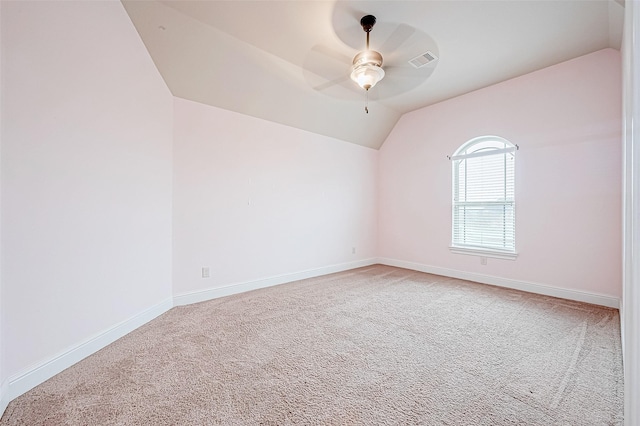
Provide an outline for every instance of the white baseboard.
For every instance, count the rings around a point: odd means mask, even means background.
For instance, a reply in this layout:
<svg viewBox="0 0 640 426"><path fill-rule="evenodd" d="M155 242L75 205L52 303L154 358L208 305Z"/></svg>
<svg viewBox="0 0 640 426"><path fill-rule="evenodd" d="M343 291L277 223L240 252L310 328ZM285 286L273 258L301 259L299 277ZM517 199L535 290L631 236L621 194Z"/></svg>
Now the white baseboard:
<svg viewBox="0 0 640 426"><path fill-rule="evenodd" d="M262 279L231 284L220 287L182 294L173 297L174 306L178 306L191 304L244 292L300 280L329 274L372 265L377 263L377 259L372 258L363 260L339 264L270 277Z"/></svg>
<svg viewBox="0 0 640 426"><path fill-rule="evenodd" d="M372 265L379 264L394 266L429 273L540 294L616 308L620 306L619 299L609 296L573 290L564 289L546 285L473 273L387 258L372 258L358 261L339 264L256 280L237 283L215 288L174 296L173 300L168 299L130 318L46 361L20 374L13 376L0 385L0 417L3 414L9 402L29 390L144 324L176 306L200 302L243 292Z"/></svg>
<svg viewBox="0 0 640 426"><path fill-rule="evenodd" d="M113 342L172 308L172 299L168 299L126 320L119 323L97 335L31 368L24 372L9 378L6 393L4 384L2 387L3 391L2 395L0 416L9 402L69 367Z"/></svg>
<svg viewBox="0 0 640 426"><path fill-rule="evenodd" d="M0 418L4 412L10 401L14 399L69 367L101 349L167 311L174 306L190 304L252 290L343 271L376 264L378 259L374 258L339 264L251 281L238 283L225 286L176 296L172 299L168 299L154 306L63 352L21 373L11 377L0 385Z"/></svg>
<svg viewBox="0 0 640 426"><path fill-rule="evenodd" d="M1 384L0 382L0 418L1 418L8 405L9 401L10 401L8 397L8 381L4 380Z"/></svg>
<svg viewBox="0 0 640 426"><path fill-rule="evenodd" d="M529 282L480 274L433 266L387 258L379 258L378 263L390 266L393 266L449 277L518 290L582 302L619 309L620 305L620 300L614 297L605 295L575 290L566 289L543 284Z"/></svg>

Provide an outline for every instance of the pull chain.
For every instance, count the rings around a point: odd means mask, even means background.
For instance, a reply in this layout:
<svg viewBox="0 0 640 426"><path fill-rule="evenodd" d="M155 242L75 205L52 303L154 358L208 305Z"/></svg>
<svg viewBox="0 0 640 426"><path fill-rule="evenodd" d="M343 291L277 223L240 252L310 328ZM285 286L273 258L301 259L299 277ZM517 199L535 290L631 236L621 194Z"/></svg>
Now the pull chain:
<svg viewBox="0 0 640 426"><path fill-rule="evenodd" d="M370 91L366 90L366 94L365 107L365 111L368 115L369 111L368 109L369 95L368 97L369 92Z"/></svg>

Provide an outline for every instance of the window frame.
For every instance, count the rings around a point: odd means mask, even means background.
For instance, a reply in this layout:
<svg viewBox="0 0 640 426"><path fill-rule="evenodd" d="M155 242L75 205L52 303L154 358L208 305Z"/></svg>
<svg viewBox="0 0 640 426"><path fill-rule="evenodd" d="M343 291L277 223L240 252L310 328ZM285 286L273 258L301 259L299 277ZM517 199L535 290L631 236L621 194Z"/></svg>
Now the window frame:
<svg viewBox="0 0 640 426"><path fill-rule="evenodd" d="M449 248L452 253L512 260L516 259L518 255L516 250L515 227L516 222L515 217L515 153L518 149L518 146L501 137L489 135L474 138L462 144L450 158L452 166L451 242ZM506 200L496 201L478 201L477 205L488 204L496 204L505 206L510 205L513 219L513 231L511 235L513 242L513 249L496 247L487 245L461 244L458 238L456 242L456 225L460 224L456 219L457 202L456 197L459 193L460 186L457 178L460 174L460 166L463 160L494 155L506 155L511 153L513 157L512 182L507 182L507 175L505 175L504 191ZM507 185L513 185L511 200L506 199ZM476 145L486 145L487 143L495 145L482 147L472 150ZM464 190L466 194L468 186L465 182Z"/></svg>

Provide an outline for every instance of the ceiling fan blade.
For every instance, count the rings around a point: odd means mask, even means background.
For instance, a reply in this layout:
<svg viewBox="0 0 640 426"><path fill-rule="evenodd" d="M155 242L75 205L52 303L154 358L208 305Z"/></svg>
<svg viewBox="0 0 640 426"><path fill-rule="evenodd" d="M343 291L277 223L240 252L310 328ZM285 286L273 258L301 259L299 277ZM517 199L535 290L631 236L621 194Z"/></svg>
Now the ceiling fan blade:
<svg viewBox="0 0 640 426"><path fill-rule="evenodd" d="M394 52L398 48L416 32L415 28L405 24L399 24L393 32L389 36L381 46L380 51L384 55L385 53L390 54Z"/></svg>
<svg viewBox="0 0 640 426"><path fill-rule="evenodd" d="M383 81L376 85L380 98L385 99L390 98L415 88L425 83L436 68L426 66L419 69L414 68L408 64L404 66L390 66L384 67L386 75Z"/></svg>
<svg viewBox="0 0 640 426"><path fill-rule="evenodd" d="M401 65L392 65L383 67L385 71L387 77L394 79L402 78L413 79L426 80L432 73L435 69L435 67L425 66L421 68L414 68L408 64L400 66Z"/></svg>
<svg viewBox="0 0 640 426"><path fill-rule="evenodd" d="M310 50L305 59L303 65L304 74L310 86L317 90L323 90L316 88L324 85L329 82L341 79L348 75L350 62L347 56L339 52L321 45L316 45Z"/></svg>
<svg viewBox="0 0 640 426"><path fill-rule="evenodd" d="M344 76L331 80L313 87L313 89L318 91L322 91L331 87L342 83L350 79L348 75L344 75Z"/></svg>
<svg viewBox="0 0 640 426"><path fill-rule="evenodd" d="M315 52L325 56L347 66L351 64L352 60L353 59L337 51L322 45L317 45L312 48L312 52Z"/></svg>
<svg viewBox="0 0 640 426"><path fill-rule="evenodd" d="M371 13L370 9L364 10L357 7L363 5L350 1L334 1L335 5L332 15L331 26L342 43L358 51L365 49L366 34L361 26L360 21L362 17Z"/></svg>
<svg viewBox="0 0 640 426"><path fill-rule="evenodd" d="M315 45L308 53L304 61L302 69L304 78L309 86L315 91L320 92L324 95L331 97L342 99L352 99L357 95L359 87L350 81L350 69L352 61L347 55L337 50L321 45Z"/></svg>

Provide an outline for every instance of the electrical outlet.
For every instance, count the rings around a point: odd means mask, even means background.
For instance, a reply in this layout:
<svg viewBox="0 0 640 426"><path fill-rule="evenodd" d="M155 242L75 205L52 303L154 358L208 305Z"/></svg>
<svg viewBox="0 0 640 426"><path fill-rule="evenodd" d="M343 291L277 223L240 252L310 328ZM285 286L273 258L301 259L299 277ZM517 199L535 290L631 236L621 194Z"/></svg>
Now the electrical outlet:
<svg viewBox="0 0 640 426"><path fill-rule="evenodd" d="M487 258L485 257L481 257L480 260L481 265L486 265L487 263Z"/></svg>
<svg viewBox="0 0 640 426"><path fill-rule="evenodd" d="M356 252L356 247L352 247L352 254L355 254Z"/></svg>
<svg viewBox="0 0 640 426"><path fill-rule="evenodd" d="M209 278L210 276L210 268L208 267L202 267L202 278Z"/></svg>

